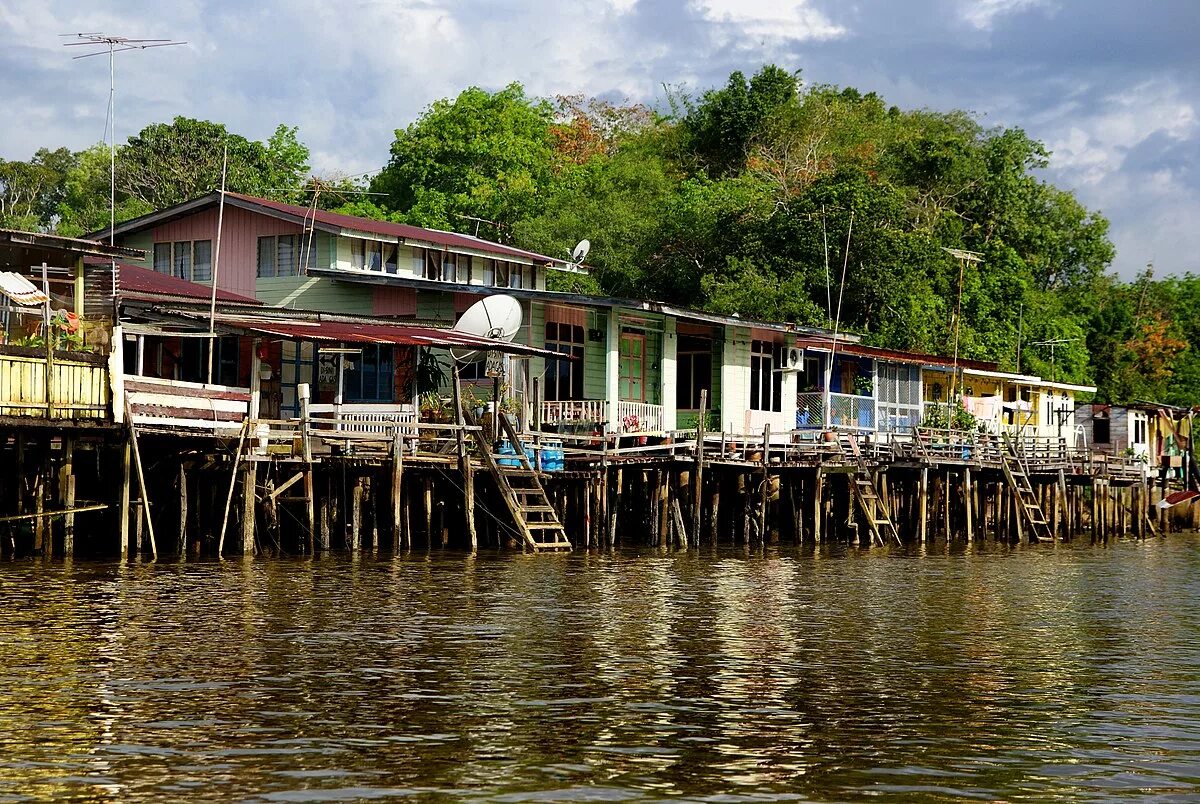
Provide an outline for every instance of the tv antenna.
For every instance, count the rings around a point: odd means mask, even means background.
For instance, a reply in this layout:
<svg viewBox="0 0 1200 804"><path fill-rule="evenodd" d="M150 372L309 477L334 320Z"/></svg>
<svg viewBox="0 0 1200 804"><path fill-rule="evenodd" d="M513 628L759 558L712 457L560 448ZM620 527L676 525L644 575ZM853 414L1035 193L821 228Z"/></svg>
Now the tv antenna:
<svg viewBox="0 0 1200 804"><path fill-rule="evenodd" d="M110 220L109 237L110 245L115 245L115 64L114 54L121 52L187 44L185 42L166 39L132 39L125 37L109 35L99 32L62 34L61 37L74 39L63 43L66 47L79 46L93 50L74 56L74 61L107 53L109 58L109 69L110 85L106 134L109 140L110 156ZM113 296L117 293L115 258L112 262Z"/></svg>

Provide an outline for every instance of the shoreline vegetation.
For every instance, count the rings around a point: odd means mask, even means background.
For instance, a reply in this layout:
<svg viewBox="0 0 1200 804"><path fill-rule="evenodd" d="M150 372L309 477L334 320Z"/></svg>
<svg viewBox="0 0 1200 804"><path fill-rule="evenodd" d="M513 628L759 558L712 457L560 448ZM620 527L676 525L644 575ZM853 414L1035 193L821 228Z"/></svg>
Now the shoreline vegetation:
<svg viewBox="0 0 1200 804"><path fill-rule="evenodd" d="M581 238L591 239L590 274L555 277L561 288L682 303L719 313L839 328L860 333L873 345L944 355L956 338L962 358L997 361L1002 369L1098 386L1097 402L1151 401L1190 407L1200 401L1200 275L1158 278L1151 267L1130 282L1108 273L1114 255L1106 218L1040 177L1053 154L1019 128L986 128L968 111L897 108L871 91L803 83L800 72L766 64L749 78L735 71L724 86L696 94L670 85L657 108L577 96L531 98L518 83L492 92L475 87L434 103L396 135L386 166L374 176L313 176L298 129L281 124L265 142L252 141L216 123L181 117L147 126L117 149L117 221L208 193L220 184L222 150L229 145L228 189L423 226L464 232L564 257ZM0 162L0 227L80 235L108 225L108 150L99 145L80 151L43 148L27 161ZM947 248L976 251L983 261L961 266Z"/></svg>

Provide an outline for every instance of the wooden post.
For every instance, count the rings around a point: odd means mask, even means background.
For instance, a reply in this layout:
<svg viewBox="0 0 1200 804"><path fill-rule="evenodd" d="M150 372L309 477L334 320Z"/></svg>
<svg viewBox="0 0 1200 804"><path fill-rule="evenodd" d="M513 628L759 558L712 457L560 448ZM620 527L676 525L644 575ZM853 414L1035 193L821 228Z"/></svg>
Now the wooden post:
<svg viewBox="0 0 1200 804"><path fill-rule="evenodd" d="M702 485L702 479L704 464L704 438L706 411L708 396L708 389L702 389L700 395L699 411L697 423L694 470L692 480L692 486L691 535L693 544L699 546L701 533Z"/></svg>
<svg viewBox="0 0 1200 804"><path fill-rule="evenodd" d="M822 522L823 514L822 505L824 481L823 469L819 466L816 470L815 479L813 486L813 530L814 540L816 544L822 544Z"/></svg>
<svg viewBox="0 0 1200 804"><path fill-rule="evenodd" d="M427 547L432 547L433 541L433 530L432 526L433 518L433 483L432 478L427 475L424 479L423 498L424 508L425 530L427 537Z"/></svg>
<svg viewBox="0 0 1200 804"><path fill-rule="evenodd" d="M657 509L658 521L658 534L657 545L662 546L666 545L669 517L669 504L670 492L667 473L659 470L656 474L657 480L657 493L658 505Z"/></svg>
<svg viewBox="0 0 1200 804"><path fill-rule="evenodd" d="M402 503L401 491L402 487L403 459L403 437L400 424L396 423L393 437L392 452L391 493L390 499L391 505L392 543L393 551L398 551L404 539L403 535L401 507Z"/></svg>
<svg viewBox="0 0 1200 804"><path fill-rule="evenodd" d="M222 518L221 528L217 546L217 554L218 558L222 557L224 541L227 528L230 509L235 488L242 450L250 420L249 417L243 421L236 450L232 462L230 481ZM128 479L125 484L128 486Z"/></svg>
<svg viewBox="0 0 1200 804"><path fill-rule="evenodd" d="M615 476L615 486L613 498L614 500L609 512L609 520L608 543L610 547L615 545L618 521L618 516L622 503L623 469L617 468Z"/></svg>
<svg viewBox="0 0 1200 804"><path fill-rule="evenodd" d="M464 505L466 524L471 551L477 550L478 542L475 524L475 506L473 476L465 441L465 416L462 408L460 382L460 371L457 361L452 361L452 393L457 427L456 436L460 472L464 482ZM540 453L535 453L535 471L540 463ZM499 415L498 404L495 416Z"/></svg>
<svg viewBox="0 0 1200 804"><path fill-rule="evenodd" d="M146 525L150 543L152 557L157 558L156 542L148 496L148 491L136 433L136 428L128 401L126 401L125 411L133 452L135 466L138 478L143 511L146 519Z"/></svg>
<svg viewBox="0 0 1200 804"><path fill-rule="evenodd" d="M123 479L121 493L121 505L119 514L120 544L120 558L126 558L129 552L130 536L129 523L129 511L131 503L131 476L132 472L130 443L126 441L123 447Z"/></svg>
<svg viewBox="0 0 1200 804"><path fill-rule="evenodd" d="M964 486L965 519L966 539L969 543L975 541L973 528L974 520L971 470L969 466L964 468L963 480Z"/></svg>
<svg viewBox="0 0 1200 804"><path fill-rule="evenodd" d="M242 485L242 534L241 551L244 556L253 555L255 543L256 481L256 470L257 464L253 461L248 460L243 470Z"/></svg>
<svg viewBox="0 0 1200 804"><path fill-rule="evenodd" d="M60 468L59 485L61 508L69 512L64 515L63 536L63 556L73 556L74 544L75 514L71 511L75 506L76 479L74 472L74 461L75 439L70 436L63 436L63 460Z"/></svg>
<svg viewBox="0 0 1200 804"><path fill-rule="evenodd" d="M354 481L351 496L351 527L349 537L349 550L358 551L361 547L362 505L364 494L364 481L362 476L357 476Z"/></svg>
<svg viewBox="0 0 1200 804"><path fill-rule="evenodd" d="M301 448L304 467L303 489L305 498L306 530L306 552L310 555L315 554L317 524L316 519L310 413L309 409L311 390L309 383L300 383L297 388L301 414L300 423Z"/></svg>
<svg viewBox="0 0 1200 804"><path fill-rule="evenodd" d="M919 489L919 538L920 542L924 543L928 541L928 515L929 485L928 468L924 466L921 470Z"/></svg>
<svg viewBox="0 0 1200 804"><path fill-rule="evenodd" d="M177 553L181 559L186 556L187 544L188 498L188 481L185 461L181 460L179 466L178 474L179 502L180 511L177 546Z"/></svg>

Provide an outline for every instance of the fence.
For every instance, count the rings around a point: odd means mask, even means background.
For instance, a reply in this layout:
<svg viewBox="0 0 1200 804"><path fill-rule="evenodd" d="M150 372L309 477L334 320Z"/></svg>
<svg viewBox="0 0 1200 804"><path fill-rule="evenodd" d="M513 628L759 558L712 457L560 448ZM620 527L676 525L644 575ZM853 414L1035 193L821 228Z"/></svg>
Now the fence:
<svg viewBox="0 0 1200 804"><path fill-rule="evenodd" d="M107 364L102 356L85 353L57 352L50 355L43 348L0 346L0 416L58 419L110 419Z"/></svg>

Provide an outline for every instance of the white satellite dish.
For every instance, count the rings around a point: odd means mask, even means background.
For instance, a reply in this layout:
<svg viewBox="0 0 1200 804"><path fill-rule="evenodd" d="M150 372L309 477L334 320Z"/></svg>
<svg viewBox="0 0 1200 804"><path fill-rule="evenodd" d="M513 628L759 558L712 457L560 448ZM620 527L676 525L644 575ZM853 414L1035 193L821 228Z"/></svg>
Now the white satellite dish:
<svg viewBox="0 0 1200 804"><path fill-rule="evenodd" d="M485 297L466 310L451 329L451 331L488 338L505 343L512 341L521 327L522 319L521 305L517 299L507 295L499 294ZM483 353L476 350L451 349L451 355L456 361L464 363L472 362L481 358Z"/></svg>
<svg viewBox="0 0 1200 804"><path fill-rule="evenodd" d="M589 240L585 239L579 242L573 250L571 260L573 264L577 265L581 264L588 254L590 250L590 244Z"/></svg>

